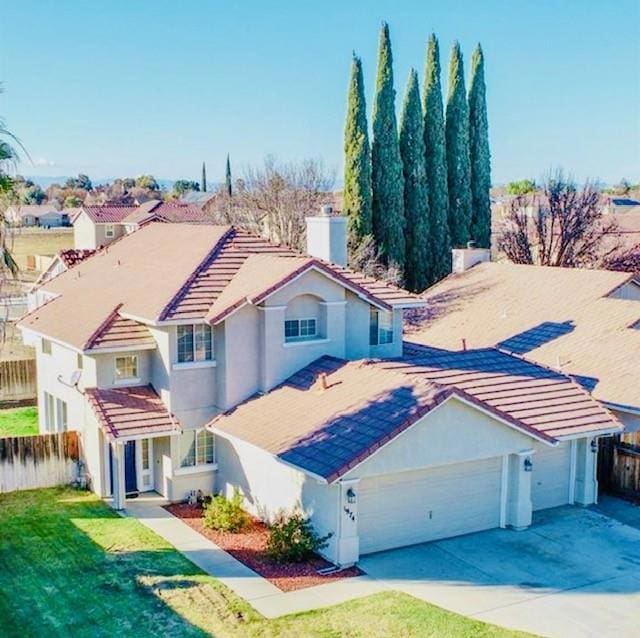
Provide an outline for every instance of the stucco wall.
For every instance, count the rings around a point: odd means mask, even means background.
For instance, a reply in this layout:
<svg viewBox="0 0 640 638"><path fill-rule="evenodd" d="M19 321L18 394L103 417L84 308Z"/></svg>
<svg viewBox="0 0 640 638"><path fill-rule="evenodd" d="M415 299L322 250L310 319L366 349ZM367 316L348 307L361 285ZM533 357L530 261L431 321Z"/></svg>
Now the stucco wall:
<svg viewBox="0 0 640 638"><path fill-rule="evenodd" d="M631 433L640 431L640 415L630 414L632 413L616 410L612 410L615 415L625 427L625 431Z"/></svg>
<svg viewBox="0 0 640 638"><path fill-rule="evenodd" d="M430 413L383 448L346 474L344 478L361 478L382 474L391 473L494 457L522 451L533 447L531 438L503 424L454 398L452 398Z"/></svg>
<svg viewBox="0 0 640 638"><path fill-rule="evenodd" d="M216 436L216 442L219 468L216 480L216 491L231 497L235 486L239 488L245 497L245 506L247 510L265 520L270 520L279 510L292 511L298 506L310 516L315 529L321 535L334 534L327 547L322 553L330 560L336 560L336 543L339 496L339 487L322 484L299 471L280 462L271 455L247 443Z"/></svg>
<svg viewBox="0 0 640 638"><path fill-rule="evenodd" d="M116 353L99 354L93 355L96 365L97 387L103 387L137 385L145 385L151 383L151 351L147 350L131 351ZM125 356L138 356L138 373L137 380L132 379L119 382L116 377L116 358Z"/></svg>
<svg viewBox="0 0 640 638"><path fill-rule="evenodd" d="M74 241L74 247L77 249L94 249L98 247L96 232L96 226L84 212L81 212L74 221L73 225Z"/></svg>

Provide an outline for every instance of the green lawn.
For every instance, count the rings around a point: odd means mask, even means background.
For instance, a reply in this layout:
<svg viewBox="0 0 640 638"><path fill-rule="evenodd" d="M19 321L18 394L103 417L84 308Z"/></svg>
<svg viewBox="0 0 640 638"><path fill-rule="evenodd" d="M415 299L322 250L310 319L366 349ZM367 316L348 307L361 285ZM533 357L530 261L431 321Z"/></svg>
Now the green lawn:
<svg viewBox="0 0 640 638"><path fill-rule="evenodd" d="M38 415L37 408L33 407L26 407L22 408L16 408L0 410L0 437L16 436L31 435L38 434L39 430L38 425Z"/></svg>
<svg viewBox="0 0 640 638"><path fill-rule="evenodd" d="M267 621L219 582L203 573L167 543L134 519L119 517L92 494L63 488L0 495L0 635L5 636L137 636L297 637L316 636L325 637L428 637L513 637L519 634L467 619L399 593L384 593L322 610Z"/></svg>

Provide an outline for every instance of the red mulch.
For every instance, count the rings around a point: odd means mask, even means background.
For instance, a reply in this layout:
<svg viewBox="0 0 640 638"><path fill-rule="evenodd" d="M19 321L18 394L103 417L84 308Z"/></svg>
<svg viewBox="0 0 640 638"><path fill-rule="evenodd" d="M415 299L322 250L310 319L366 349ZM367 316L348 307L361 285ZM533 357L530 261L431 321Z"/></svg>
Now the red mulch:
<svg viewBox="0 0 640 638"><path fill-rule="evenodd" d="M249 529L239 533L220 532L206 528L202 522L202 507L185 504L172 504L165 507L169 512L229 553L241 562L271 582L282 591L292 591L360 575L364 573L355 566L334 574L320 575L316 570L331 566L329 562L318 556L307 562L282 564L272 561L266 553L268 530L264 523L253 518Z"/></svg>

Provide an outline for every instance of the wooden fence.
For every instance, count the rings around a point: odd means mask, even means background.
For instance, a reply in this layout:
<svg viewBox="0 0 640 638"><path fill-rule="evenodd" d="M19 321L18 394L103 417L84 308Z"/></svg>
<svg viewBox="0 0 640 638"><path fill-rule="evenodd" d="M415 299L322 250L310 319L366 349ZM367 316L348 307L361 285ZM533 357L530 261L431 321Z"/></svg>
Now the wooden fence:
<svg viewBox="0 0 640 638"><path fill-rule="evenodd" d="M18 360L0 361L0 403L9 402L15 402L29 400L35 400L37 396L36 359L22 359Z"/></svg>
<svg viewBox="0 0 640 638"><path fill-rule="evenodd" d="M630 497L640 499L640 433L625 433L620 436L605 438L600 440L600 450L598 468L598 479L601 486L609 491Z"/></svg>
<svg viewBox="0 0 640 638"><path fill-rule="evenodd" d="M79 442L76 431L68 432L28 436L0 438L0 493L70 484L78 478Z"/></svg>

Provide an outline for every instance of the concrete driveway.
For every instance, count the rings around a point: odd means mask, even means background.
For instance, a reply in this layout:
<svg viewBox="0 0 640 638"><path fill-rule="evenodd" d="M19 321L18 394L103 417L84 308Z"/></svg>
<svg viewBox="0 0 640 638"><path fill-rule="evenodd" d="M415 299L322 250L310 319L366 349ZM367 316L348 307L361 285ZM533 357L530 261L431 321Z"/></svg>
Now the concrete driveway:
<svg viewBox="0 0 640 638"><path fill-rule="evenodd" d="M571 638L575 636L640 636L640 523L639 508L621 501L609 500L599 509L585 509L567 506L538 513L531 528L526 531L496 530L375 554L361 559L360 566L373 578L385 581L393 587L440 606L480 620L549 637Z"/></svg>

